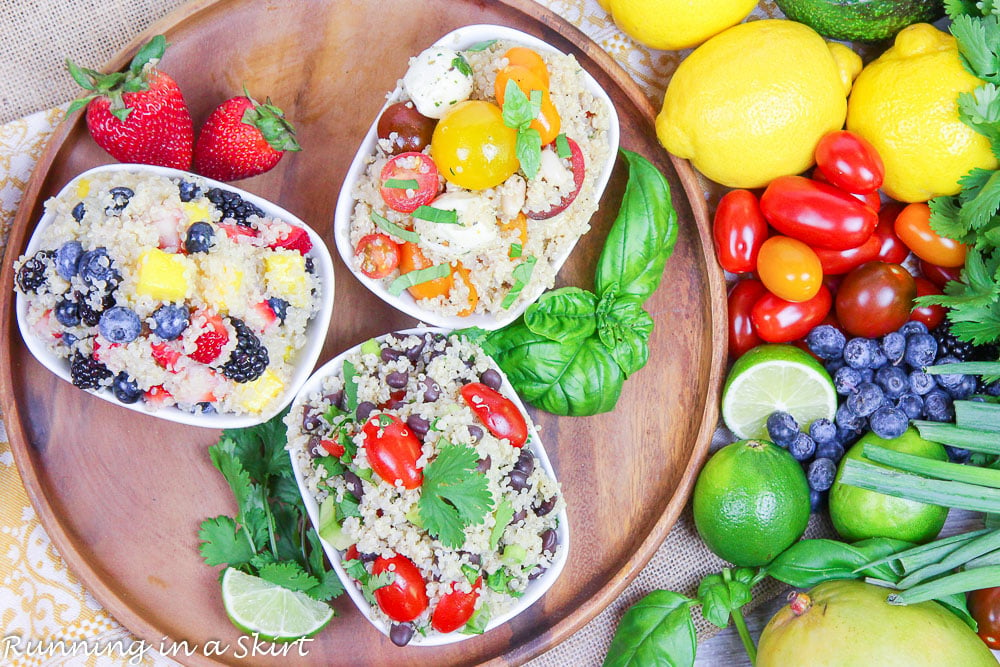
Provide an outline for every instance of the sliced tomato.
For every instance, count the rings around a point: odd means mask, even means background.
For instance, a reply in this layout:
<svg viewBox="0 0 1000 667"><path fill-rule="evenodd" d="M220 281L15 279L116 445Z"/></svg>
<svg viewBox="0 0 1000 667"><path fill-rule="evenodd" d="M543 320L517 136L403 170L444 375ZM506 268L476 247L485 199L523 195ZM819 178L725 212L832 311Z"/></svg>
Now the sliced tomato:
<svg viewBox="0 0 1000 667"><path fill-rule="evenodd" d="M394 156L388 160L381 171L380 180L380 194L387 205L394 210L406 213L411 213L421 206L429 204L437 196L439 189L438 170L433 160L426 154L411 151Z"/></svg>
<svg viewBox="0 0 1000 667"><path fill-rule="evenodd" d="M398 554L390 558L380 557L375 560L371 573L376 576L391 571L394 575L392 584L378 588L373 593L379 607L388 617L397 622L406 622L414 620L427 608L429 601L426 591L426 586L419 570L413 562L405 556Z"/></svg>
<svg viewBox="0 0 1000 667"><path fill-rule="evenodd" d="M359 261L359 267L363 274L372 279L386 278L400 265L400 246L388 236L383 234L369 234L360 239L355 250L356 255Z"/></svg>
<svg viewBox="0 0 1000 667"><path fill-rule="evenodd" d="M473 585L472 590L468 592L456 590L453 582L450 591L442 596L434 610L431 620L432 627L439 632L446 633L452 632L464 626L474 613L475 607L482 581L482 577L478 577Z"/></svg>
<svg viewBox="0 0 1000 667"><path fill-rule="evenodd" d="M563 198L560 202L549 209L544 211L530 211L526 212L527 217L536 220L541 220L551 218L565 210L575 199L578 195L585 179L586 167L583 153L576 141L571 138L567 137L567 141L571 154L569 160L574 182L574 190Z"/></svg>
<svg viewBox="0 0 1000 667"><path fill-rule="evenodd" d="M345 448L341 443L336 440L327 438L320 439L320 445L330 456L339 457L345 453Z"/></svg>
<svg viewBox="0 0 1000 667"><path fill-rule="evenodd" d="M519 448L525 444L528 435L526 420L514 403L497 391L484 384L476 382L464 385L460 389L460 393L465 401L490 432L498 438L506 438L512 446Z"/></svg>
<svg viewBox="0 0 1000 667"><path fill-rule="evenodd" d="M401 483L404 489L414 489L419 487L423 480L423 473L416 463L422 454L421 443L414 433L399 418L383 413L368 418L362 429L364 436L364 447L373 471L389 484Z"/></svg>

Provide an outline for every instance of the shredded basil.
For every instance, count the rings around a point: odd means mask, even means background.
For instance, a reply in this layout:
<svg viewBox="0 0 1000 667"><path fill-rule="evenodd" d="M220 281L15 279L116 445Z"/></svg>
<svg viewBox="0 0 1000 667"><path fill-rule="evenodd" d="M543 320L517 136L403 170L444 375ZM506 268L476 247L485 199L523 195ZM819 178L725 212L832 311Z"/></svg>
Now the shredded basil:
<svg viewBox="0 0 1000 667"><path fill-rule="evenodd" d="M498 41L495 39L477 43L464 50L470 52L479 52L485 50Z"/></svg>
<svg viewBox="0 0 1000 667"><path fill-rule="evenodd" d="M570 147L566 136L563 132L556 136L555 143L557 154L559 158L567 159L572 156L572 151Z"/></svg>
<svg viewBox="0 0 1000 667"><path fill-rule="evenodd" d="M390 221L386 218L373 211L371 213L371 219L377 226L391 235L399 238L405 241L416 243L420 243L420 236L415 232L404 228Z"/></svg>
<svg viewBox="0 0 1000 667"><path fill-rule="evenodd" d="M523 250L522 245L517 243L510 244L509 255L510 258L515 259L521 257Z"/></svg>
<svg viewBox="0 0 1000 667"><path fill-rule="evenodd" d="M383 187L391 189L410 189L415 190L419 188L419 182L415 179L401 179L389 178L383 183Z"/></svg>
<svg viewBox="0 0 1000 667"><path fill-rule="evenodd" d="M511 289L505 297L501 305L502 308L507 309L514 303L530 280L537 258L533 256L528 256L517 266L513 270L514 283Z"/></svg>
<svg viewBox="0 0 1000 667"><path fill-rule="evenodd" d="M448 209L442 209L426 205L422 205L412 212L412 217L432 222L444 224L459 224L457 211Z"/></svg>
<svg viewBox="0 0 1000 667"><path fill-rule="evenodd" d="M464 75L472 77L473 72L471 66L461 54L458 54L452 61L451 65Z"/></svg>
<svg viewBox="0 0 1000 667"><path fill-rule="evenodd" d="M450 265L446 263L443 263L426 268L415 270L401 275L394 280L388 287L388 292L394 296L398 296L407 288L449 275L451 270Z"/></svg>

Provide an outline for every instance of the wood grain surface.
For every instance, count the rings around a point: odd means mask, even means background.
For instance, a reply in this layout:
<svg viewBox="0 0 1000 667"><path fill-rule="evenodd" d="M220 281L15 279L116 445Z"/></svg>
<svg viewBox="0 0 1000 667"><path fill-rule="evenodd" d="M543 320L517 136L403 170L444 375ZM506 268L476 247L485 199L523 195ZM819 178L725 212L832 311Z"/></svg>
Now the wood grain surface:
<svg viewBox="0 0 1000 667"><path fill-rule="evenodd" d="M679 515L711 440L725 355L725 284L712 256L704 198L689 164L670 158L655 140L652 106L628 75L577 29L531 0L386 0L366 2L355 0L219 0L190 2L139 37L107 67L121 69L148 36L163 32L171 44L160 66L180 84L198 127L215 105L246 87L258 97L269 95L295 123L304 152L286 157L272 172L238 184L283 206L330 239L334 206L345 172L363 135L412 56L453 28L473 23L496 23L524 30L575 56L612 96L621 119L621 146L648 157L668 177L680 223L679 239L660 288L647 305L655 320L650 364L627 381L616 411L590 418L560 418L534 411L567 499L573 539L568 563L556 586L533 607L504 627L463 643L439 648L397 649L365 621L345 595L336 601L338 616L294 663L327 665L521 663L561 641L604 608L644 567ZM45 201L78 172L111 161L90 139L79 113L58 129L30 182L10 236L0 284L3 313L0 347L0 398L15 459L32 502L57 549L87 588L125 627L152 644L186 641L197 652L181 660L193 666L234 659L234 649L221 657L205 657L200 650L213 639L236 646L240 636L227 619L221 603L216 569L205 566L198 554L197 525L207 517L235 512L230 491L205 452L219 434L130 412L82 392L48 372L27 352L14 323L11 265L25 246ZM416 324L376 298L337 259L335 310L319 364L371 336ZM592 226L560 274L557 284L591 287L594 266L623 194L627 169L621 157ZM283 660L259 658L255 663L280 665Z"/></svg>

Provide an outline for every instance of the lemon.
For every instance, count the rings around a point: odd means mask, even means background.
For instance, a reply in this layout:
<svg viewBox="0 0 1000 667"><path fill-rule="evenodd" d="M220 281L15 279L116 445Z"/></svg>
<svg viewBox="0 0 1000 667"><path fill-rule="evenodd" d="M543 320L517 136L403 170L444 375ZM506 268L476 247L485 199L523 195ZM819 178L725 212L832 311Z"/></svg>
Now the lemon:
<svg viewBox="0 0 1000 667"><path fill-rule="evenodd" d="M909 202L924 201L934 196L956 194L959 190L958 180L974 167L996 169L997 161L991 152L989 140L961 122L957 107L957 95L971 90L983 83L963 68L954 37L926 23L910 25L898 33L893 46L864 68L856 81L848 103L847 129L860 134L876 147L885 165L884 192L893 199Z"/></svg>
<svg viewBox="0 0 1000 667"><path fill-rule="evenodd" d="M727 29L699 46L679 65L666 90L663 107L656 120L656 134L665 148L678 157L689 159L700 172L713 181L734 188L760 188L779 176L803 172L813 164L815 147L823 134L843 128L852 75L861 69L861 58L842 45L829 46L814 30L793 21L770 19L747 22Z"/></svg>
<svg viewBox="0 0 1000 667"><path fill-rule="evenodd" d="M689 48L698 44L743 20L757 5L756 0L714 0L710 4L699 0L603 0L602 6L607 5L614 21L621 30L640 43L655 49L674 50Z"/></svg>

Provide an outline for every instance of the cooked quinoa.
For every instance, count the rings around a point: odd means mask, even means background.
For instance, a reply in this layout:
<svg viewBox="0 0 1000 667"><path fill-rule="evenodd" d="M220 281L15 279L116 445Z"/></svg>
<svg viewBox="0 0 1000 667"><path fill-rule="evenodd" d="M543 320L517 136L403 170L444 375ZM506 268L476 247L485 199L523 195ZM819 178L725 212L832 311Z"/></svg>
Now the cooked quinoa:
<svg viewBox="0 0 1000 667"><path fill-rule="evenodd" d="M80 388L111 393L120 403L143 403L150 410L171 406L190 412L253 414L272 411L293 374L295 353L305 345L307 326L319 309L321 286L310 257L311 243L306 229L272 217L233 191L214 187L198 176L169 177L142 170L111 169L86 172L44 204L52 223L40 232L38 251L15 262L15 288L27 301L27 323L32 334L44 342L47 350L69 363L73 383Z"/></svg>
<svg viewBox="0 0 1000 667"><path fill-rule="evenodd" d="M404 645L414 633L433 634L432 618L439 599L453 589L468 593L480 580L471 627L481 628L510 608L540 574L551 566L563 547L557 539L557 528L565 506L558 483L547 474L533 450L538 446L526 414L528 441L520 448L491 431L462 396L462 387L500 387L502 379L494 363L480 348L459 335L423 334L392 334L367 343L345 356L344 371L323 378L320 390L296 400L285 420L288 430L288 446L308 490L320 506L320 534L337 542L346 571L359 574L349 566L365 567L359 579L368 580L380 560L404 556L418 566L429 603L417 617L408 621L393 620L376 604L372 604L373 617L389 629L394 642ZM458 543L448 544L425 527L428 521L420 502L430 483L431 467L446 447L472 449L470 477L479 477L489 493L489 510L464 526ZM399 423L420 441L416 465L425 475L417 486L407 489L403 479L387 481L374 469L368 455L378 431L365 432L365 424L384 425L387 433L391 421ZM345 372L356 386L356 396L345 384ZM339 526L332 537L327 528L332 517Z"/></svg>
<svg viewBox="0 0 1000 667"><path fill-rule="evenodd" d="M403 263L384 276L365 271L363 252L358 249L373 235L386 235L402 248L406 239L377 223L376 216L418 234L425 265L451 267L450 290L410 290L420 307L439 316L466 316L478 313L501 317L505 311L531 301L554 284L556 272L581 235L589 231L589 221L599 205L595 184L609 157L610 109L584 85L584 72L574 56L539 50L549 74L548 94L561 120L561 134L576 143L584 161L583 181L576 196L563 211L546 218L576 191L572 159L558 155L568 147L557 139L543 148L540 171L530 179L520 167L499 185L469 191L438 174L438 201L441 208L454 208L453 195L475 194L475 202L460 202L457 224L427 221L417 213L400 212L387 204L382 195L383 169L399 150L395 134L380 138L352 192L355 203L350 225L350 243L354 255L354 268L379 281L391 294L393 282L412 267ZM471 69L471 99L497 103L494 88L498 72L510 63L504 54L517 43L500 40L481 50L457 51ZM390 103L401 102L414 108L405 76L388 98ZM423 65L428 50L410 60L410 72ZM435 159L433 147L429 142L420 152ZM455 74L453 70L443 73L440 78Z"/></svg>

